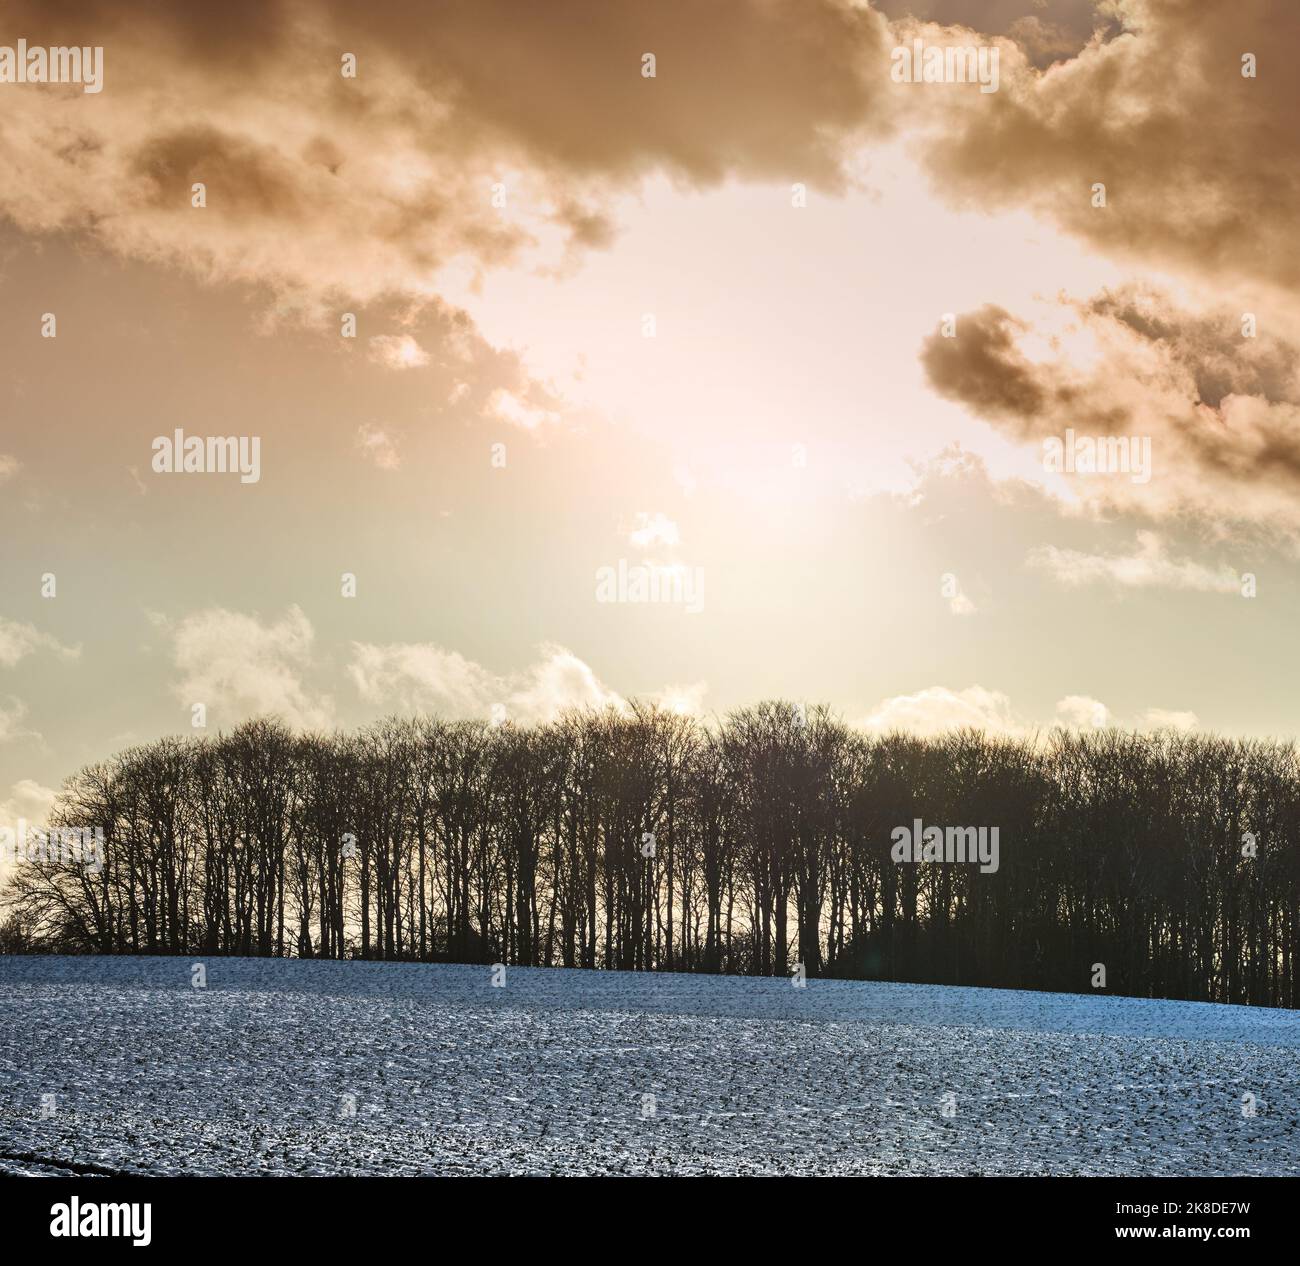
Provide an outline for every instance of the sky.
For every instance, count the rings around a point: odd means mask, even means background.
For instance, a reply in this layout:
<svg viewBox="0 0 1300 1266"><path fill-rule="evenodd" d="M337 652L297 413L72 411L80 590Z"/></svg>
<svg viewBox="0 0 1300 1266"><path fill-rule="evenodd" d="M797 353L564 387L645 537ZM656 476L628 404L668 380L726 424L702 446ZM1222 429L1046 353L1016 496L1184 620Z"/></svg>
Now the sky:
<svg viewBox="0 0 1300 1266"><path fill-rule="evenodd" d="M214 734L268 712L301 729L349 728L398 711L536 723L573 708L645 699L707 717L772 696L827 705L864 731L979 726L1012 734L1108 724L1294 738L1293 631L1300 621L1300 219L1300 15L1288 0L888 0L678 0L238 3L162 13L142 0L3 0L0 40L0 821L44 814L65 775L160 734ZM5 82L3 49L27 45L103 48L100 84ZM994 81L905 81L899 65L920 47L982 49ZM246 470L157 469L179 429L183 437L243 437ZM1116 470L1054 459L1097 438Z"/></svg>

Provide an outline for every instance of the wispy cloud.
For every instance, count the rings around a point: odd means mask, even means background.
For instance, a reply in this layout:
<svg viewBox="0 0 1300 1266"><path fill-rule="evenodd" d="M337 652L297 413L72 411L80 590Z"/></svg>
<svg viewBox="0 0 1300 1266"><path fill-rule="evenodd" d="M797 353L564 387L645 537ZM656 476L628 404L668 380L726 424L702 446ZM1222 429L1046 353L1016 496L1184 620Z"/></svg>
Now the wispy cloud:
<svg viewBox="0 0 1300 1266"><path fill-rule="evenodd" d="M680 534L677 524L661 512L650 513L642 511L635 516L634 524L628 536L629 543L639 548L648 548L659 545L672 547L680 544Z"/></svg>
<svg viewBox="0 0 1300 1266"><path fill-rule="evenodd" d="M553 424L559 420L559 414L550 408L534 403L517 393L504 388L498 388L490 395L485 413L489 419L502 422L528 430L533 430L545 424Z"/></svg>
<svg viewBox="0 0 1300 1266"><path fill-rule="evenodd" d="M571 709L628 709L628 699L602 681L591 666L565 647L549 642L539 646L537 660L516 672L496 673L456 652L432 643L354 644L348 672L362 699L373 707L425 710L455 717L508 720L523 723L548 722ZM683 686L670 686L648 693L646 699L674 712L693 715L702 713L706 684L698 682Z"/></svg>
<svg viewBox="0 0 1300 1266"><path fill-rule="evenodd" d="M429 355L412 335L377 335L369 340L370 357L375 363L392 370L401 370L417 368L428 365L430 360Z"/></svg>
<svg viewBox="0 0 1300 1266"><path fill-rule="evenodd" d="M925 736L931 736L966 727L1002 734L1018 734L1024 732L1025 724L1013 711L1009 697L1005 694L976 685L959 690L941 686L928 687L909 695L901 695L886 699L858 722L859 728L875 733L885 733L898 730Z"/></svg>
<svg viewBox="0 0 1300 1266"><path fill-rule="evenodd" d="M362 424L357 431L357 445L365 457L380 469L390 471L399 469L402 464L402 458L395 440L387 431L369 424Z"/></svg>
<svg viewBox="0 0 1300 1266"><path fill-rule="evenodd" d="M12 668L27 656L41 650L47 650L66 660L79 658L81 651L80 646L66 646L53 636L40 631L32 624L19 622L0 617L0 667Z"/></svg>
<svg viewBox="0 0 1300 1266"><path fill-rule="evenodd" d="M855 723L857 728L874 735L898 731L930 738L966 727L1008 737L1046 736L1054 727L1087 730L1115 727L1140 730L1197 728L1199 721L1194 712L1148 708L1131 717L1116 716L1105 703L1086 695L1068 695L1057 702L1051 717L1036 721L1015 709L1008 694L976 685L959 690L938 686L887 699Z"/></svg>
<svg viewBox="0 0 1300 1266"><path fill-rule="evenodd" d="M258 714L276 714L293 727L307 729L325 728L333 723L333 705L329 697L312 693L305 679L312 662L314 629L300 607L293 606L276 622L214 606L173 621L158 621L170 642L173 661L180 674L171 691L185 705L203 704L217 720L230 724Z"/></svg>
<svg viewBox="0 0 1300 1266"><path fill-rule="evenodd" d="M1032 550L1028 556L1029 565L1045 572L1061 584L1072 587L1106 583L1126 588L1163 588L1220 593L1240 593L1242 577L1226 564L1212 567L1194 560L1173 558L1158 536L1150 531L1138 531L1135 548L1131 552L1110 554L1090 553L1047 545Z"/></svg>
<svg viewBox="0 0 1300 1266"><path fill-rule="evenodd" d="M542 644L537 661L515 674L497 674L455 652L430 643L382 645L355 643L348 671L363 700L374 706L430 710L453 716L508 719L523 722L550 721L568 708L625 708L623 697L603 684L589 666L570 651L555 644Z"/></svg>
<svg viewBox="0 0 1300 1266"><path fill-rule="evenodd" d="M31 737L33 732L23 729L22 724L29 710L22 700L12 696L0 696L0 744L7 743L22 737Z"/></svg>

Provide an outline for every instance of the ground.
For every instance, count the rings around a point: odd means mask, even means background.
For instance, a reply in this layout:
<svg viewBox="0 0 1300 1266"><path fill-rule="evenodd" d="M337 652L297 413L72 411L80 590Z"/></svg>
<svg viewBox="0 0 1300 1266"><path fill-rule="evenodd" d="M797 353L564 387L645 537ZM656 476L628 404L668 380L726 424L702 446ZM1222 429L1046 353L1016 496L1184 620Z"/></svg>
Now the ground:
<svg viewBox="0 0 1300 1266"><path fill-rule="evenodd" d="M202 1174L1300 1174L1300 1012L1153 1000L862 982L766 979L510 968L496 988L491 967L237 959L0 957L0 1172ZM201 961L207 987L192 984Z"/></svg>

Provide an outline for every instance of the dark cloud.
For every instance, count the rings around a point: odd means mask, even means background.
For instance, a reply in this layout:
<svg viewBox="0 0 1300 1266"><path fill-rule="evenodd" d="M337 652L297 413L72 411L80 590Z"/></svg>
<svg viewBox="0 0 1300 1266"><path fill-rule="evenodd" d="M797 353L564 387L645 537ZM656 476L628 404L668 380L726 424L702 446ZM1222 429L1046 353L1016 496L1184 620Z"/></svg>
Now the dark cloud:
<svg viewBox="0 0 1300 1266"><path fill-rule="evenodd" d="M883 121L887 94L879 69L886 42L886 25L871 11L830 0L791 5L741 0L662 0L652 5L639 0L555 0L543 5L507 0L462 0L438 6L432 19L422 6L369 5L362 16L353 4L335 0L330 5L337 36L411 67L466 125L516 144L534 159L585 174L632 174L653 167L667 167L696 182L714 182L729 174L835 180L844 138ZM642 56L656 57L656 78L641 76Z"/></svg>
<svg viewBox="0 0 1300 1266"><path fill-rule="evenodd" d="M701 187L731 177L842 185L841 159L864 138L889 132L888 26L878 13L845 0L808 0L797 5L757 0L602 0L445 0L437 5L274 0L217 6L161 6L141 0L94 0L78 5L17 0L15 27L32 43L104 44L105 89L94 96L32 86L8 89L0 172L0 209L28 232L90 228L114 251L200 267L208 276L260 280L276 286L369 293L425 287L428 274L462 255L479 267L506 263L559 225L568 241L544 267L564 267L615 239L608 201L655 171ZM190 185L205 183L209 203L201 220L190 208ZM357 78L340 74L344 53L356 56ZM507 186L507 208L489 200L496 184ZM641 74L644 54L656 57L655 78Z"/></svg>
<svg viewBox="0 0 1300 1266"><path fill-rule="evenodd" d="M1228 395L1258 396L1274 403L1300 399L1295 391L1300 363L1300 353L1295 346L1265 330L1248 339L1242 338L1241 315L1223 311L1206 314L1178 312L1153 305L1143 290L1131 288L1105 292L1089 303L1089 311L1124 324L1147 341L1166 349L1171 358L1186 368L1195 383L1198 401L1217 409Z"/></svg>
<svg viewBox="0 0 1300 1266"><path fill-rule="evenodd" d="M1127 287L1063 309L1072 325L1065 335L1048 339L1055 356L1030 358L1024 346L1034 327L991 305L958 318L956 338L930 337L922 348L922 361L931 385L943 396L964 403L1014 441L1034 443L1064 434L1150 437L1155 470L1149 485L1090 477L1075 480L1083 499L1157 518L1177 516L1262 525L1300 541L1300 347L1273 335L1243 336L1240 312L1187 313L1150 288ZM1096 353L1081 358L1068 343L1071 336L1090 341Z"/></svg>
<svg viewBox="0 0 1300 1266"><path fill-rule="evenodd" d="M300 192L291 163L274 148L223 134L215 128L203 126L154 136L137 148L130 158L131 167L144 183L143 199L156 208L190 208L193 183L211 184L220 204L212 208L240 216L282 217L291 218L301 215Z"/></svg>
<svg viewBox="0 0 1300 1266"><path fill-rule="evenodd" d="M1291 0L1238 0L1231 4L1207 4L1200 0L1119 0L1114 9L1124 19L1124 33L1043 74L1004 65L1000 91L968 103L962 118L947 114L925 156L938 188L963 203L988 209L1026 205L1107 251L1139 262L1170 265L1219 279L1249 279L1292 287L1300 282L1300 254L1293 247L1300 211L1300 77L1293 71L1300 57L1300 23ZM1242 57L1251 52L1258 58L1257 78L1242 77ZM1093 207L1092 185L1106 185L1106 207Z"/></svg>
<svg viewBox="0 0 1300 1266"><path fill-rule="evenodd" d="M949 26L960 26L992 36L1007 36L1022 46L1031 65L1044 69L1055 61L1075 55L1081 51L1097 31L1111 32L1117 25L1109 15L1098 12L1097 0L876 0L875 6L893 20L914 19Z"/></svg>
<svg viewBox="0 0 1300 1266"><path fill-rule="evenodd" d="M267 59L280 56L283 44L294 37L293 7L279 0L227 0L215 5L160 3L155 0L6 0L7 39L10 43L21 35L31 45L101 45L115 54L133 46L167 47L183 57L237 71L242 67L254 72Z"/></svg>
<svg viewBox="0 0 1300 1266"><path fill-rule="evenodd" d="M1009 423L1026 422L1042 412L1047 392L1016 347L1016 333L1024 327L999 306L987 305L976 312L959 318L959 336L947 337L937 331L924 344L921 360L931 384L944 397L965 403L982 416L995 417Z"/></svg>

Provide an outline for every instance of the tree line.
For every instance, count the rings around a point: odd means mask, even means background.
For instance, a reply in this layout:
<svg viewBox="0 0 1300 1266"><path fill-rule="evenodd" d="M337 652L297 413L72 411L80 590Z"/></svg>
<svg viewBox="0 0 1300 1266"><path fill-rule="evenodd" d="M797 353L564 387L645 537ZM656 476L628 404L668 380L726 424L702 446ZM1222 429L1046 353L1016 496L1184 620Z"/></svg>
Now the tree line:
<svg viewBox="0 0 1300 1266"><path fill-rule="evenodd" d="M874 979L1170 997L1294 1007L1300 1004L1300 771L1293 745L1170 732L1064 731L1019 740L966 730L934 739L859 733L825 710L769 701L706 723L649 705L568 714L550 724L523 727L431 718L387 719L351 734L296 734L272 718L254 720L216 738L163 738L83 769L64 783L50 826L103 829L99 864L59 854L22 859L0 895L0 951L355 958ZM926 825L999 828L999 865L896 861L890 839L919 819Z"/></svg>

